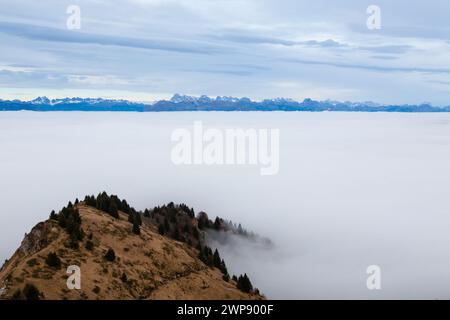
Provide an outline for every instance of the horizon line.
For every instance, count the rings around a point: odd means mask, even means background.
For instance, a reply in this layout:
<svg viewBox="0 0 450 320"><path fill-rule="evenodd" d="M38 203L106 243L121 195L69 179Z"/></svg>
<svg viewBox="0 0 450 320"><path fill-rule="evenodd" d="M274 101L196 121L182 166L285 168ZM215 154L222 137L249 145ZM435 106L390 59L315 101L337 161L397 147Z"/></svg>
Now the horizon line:
<svg viewBox="0 0 450 320"><path fill-rule="evenodd" d="M244 100L248 100L253 103L262 103L266 101L274 101L278 100L283 101L287 101L300 104L308 101L322 103L341 104L346 105L350 104L357 105L362 105L374 107L399 106L408 106L412 107L417 106L428 106L436 108L446 108L450 107L450 103L445 105L436 105L430 102L424 101L420 103L381 103L369 100L363 101L355 101L345 100L347 101L328 99L317 100L312 98L303 98L303 100L299 100L292 98L278 97L258 99L254 99L244 96L241 97L228 95L217 96L207 95L200 95L180 94L176 93L171 95L173 96L167 99L163 98L149 101L143 100L132 100L125 98L113 98L94 96L87 97L75 96L67 96L60 98L50 98L46 95L37 95L34 99L26 100L17 98L13 99L4 98L0 96L0 102L12 102L31 103L36 101L39 99L47 99L51 102L65 100L67 99L72 100L78 99L83 100L100 100L118 102L125 102L138 105L153 105L159 102L165 101L177 104L183 102L173 102L172 99L178 96L192 98L198 100L202 98L207 98L217 103L218 98L231 99L238 99L234 103Z"/></svg>

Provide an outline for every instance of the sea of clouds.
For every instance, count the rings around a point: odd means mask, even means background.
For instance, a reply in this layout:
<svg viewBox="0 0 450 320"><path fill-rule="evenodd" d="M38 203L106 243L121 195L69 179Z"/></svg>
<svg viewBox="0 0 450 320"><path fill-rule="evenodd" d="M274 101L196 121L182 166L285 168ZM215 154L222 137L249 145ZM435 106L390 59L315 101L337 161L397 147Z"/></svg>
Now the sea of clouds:
<svg viewBox="0 0 450 320"><path fill-rule="evenodd" d="M242 113L98 113L64 112L58 113L0 112L0 260L7 259L19 245L24 234L38 222L46 219L52 209L58 210L69 201L102 191L117 194L140 210L172 201L186 203L199 211L206 211L212 218L218 216L238 222L247 228L271 239L274 245L268 248L238 238L221 244L216 243L231 273L247 273L255 285L270 298L307 299L350 298L450 298L450 114L346 113ZM278 175L262 176L256 166L174 165L170 158L172 146L171 134L175 128L190 128L195 121L202 121L205 127L280 129L280 160ZM377 264L381 268L382 290L368 290L366 286L366 267Z"/></svg>

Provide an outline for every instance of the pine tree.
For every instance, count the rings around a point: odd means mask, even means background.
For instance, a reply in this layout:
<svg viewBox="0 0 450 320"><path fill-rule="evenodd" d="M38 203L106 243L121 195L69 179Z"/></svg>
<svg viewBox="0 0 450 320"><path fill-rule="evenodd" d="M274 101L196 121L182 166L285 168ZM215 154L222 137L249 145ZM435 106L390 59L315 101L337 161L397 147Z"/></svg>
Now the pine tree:
<svg viewBox="0 0 450 320"><path fill-rule="evenodd" d="M71 207L63 208L58 216L58 222L61 227L64 228L69 235L70 242L68 247L78 248L77 242L82 240L84 236L84 232L81 227L81 218L78 209Z"/></svg>
<svg viewBox="0 0 450 320"><path fill-rule="evenodd" d="M203 248L203 255L205 260L203 260L208 266L213 267L214 265L214 259L212 251L209 247L205 245Z"/></svg>
<svg viewBox="0 0 450 320"><path fill-rule="evenodd" d="M65 208L63 208L58 216L58 223L60 227L65 229L66 227L66 217L64 213Z"/></svg>
<svg viewBox="0 0 450 320"><path fill-rule="evenodd" d="M198 227L201 231L202 230L206 228L209 228L209 220L207 214L204 212L200 212L198 215L197 219L198 223Z"/></svg>
<svg viewBox="0 0 450 320"><path fill-rule="evenodd" d="M199 240L199 235L200 237L198 229L194 227L193 231L193 235L196 240Z"/></svg>
<svg viewBox="0 0 450 320"><path fill-rule="evenodd" d="M164 227L166 232L169 232L170 230L170 224L167 218L165 218L164 221Z"/></svg>
<svg viewBox="0 0 450 320"><path fill-rule="evenodd" d="M108 209L108 213L115 218L119 218L119 215L117 205L115 201L114 200L110 200Z"/></svg>
<svg viewBox="0 0 450 320"><path fill-rule="evenodd" d="M11 300L22 300L23 298L22 293L20 289L16 289L11 297Z"/></svg>
<svg viewBox="0 0 450 320"><path fill-rule="evenodd" d="M92 194L91 196L87 195L84 200L85 204L89 206L96 207L97 207L97 203L96 199Z"/></svg>
<svg viewBox="0 0 450 320"><path fill-rule="evenodd" d="M86 243L85 248L90 251L92 251L94 247L94 243L90 240L89 239Z"/></svg>
<svg viewBox="0 0 450 320"><path fill-rule="evenodd" d="M220 269L221 267L221 259L219 253L217 249L215 249L213 256L213 262L215 267Z"/></svg>
<svg viewBox="0 0 450 320"><path fill-rule="evenodd" d="M137 235L140 235L140 228L139 224L137 220L136 219L133 223L132 232Z"/></svg>
<svg viewBox="0 0 450 320"><path fill-rule="evenodd" d="M142 224L142 219L141 214L140 212L136 212L134 216L135 216L135 221L140 227Z"/></svg>
<svg viewBox="0 0 450 320"><path fill-rule="evenodd" d="M40 293L38 289L35 285L31 284L26 284L23 290L23 296L24 296L26 300L39 300L40 298Z"/></svg>
<svg viewBox="0 0 450 320"><path fill-rule="evenodd" d="M214 224L214 229L219 230L220 230L221 226L221 222L219 217L216 217Z"/></svg>
<svg viewBox="0 0 450 320"><path fill-rule="evenodd" d="M78 244L79 239L77 237L75 233L71 233L69 236L69 241L67 245L68 247L75 250L79 248L79 242Z"/></svg>
<svg viewBox="0 0 450 320"><path fill-rule="evenodd" d="M206 262L207 258L205 255L204 251L203 250L199 250L199 254L198 257L202 262Z"/></svg>
<svg viewBox="0 0 450 320"><path fill-rule="evenodd" d="M53 209L50 214L50 219L53 220L58 220L58 216Z"/></svg>
<svg viewBox="0 0 450 320"><path fill-rule="evenodd" d="M175 224L175 228L172 235L173 239L178 240L180 240L180 234L177 226Z"/></svg>
<svg viewBox="0 0 450 320"><path fill-rule="evenodd" d="M246 293L250 293L253 289L253 287L250 280L246 274L239 276L237 283L237 288Z"/></svg>
<svg viewBox="0 0 450 320"><path fill-rule="evenodd" d="M104 257L106 260L111 262L115 261L116 257L115 253L113 249L109 248Z"/></svg>
<svg viewBox="0 0 450 320"><path fill-rule="evenodd" d="M228 269L227 271L226 265L223 259L222 259L220 267L221 272L225 275L228 275Z"/></svg>
<svg viewBox="0 0 450 320"><path fill-rule="evenodd" d="M57 256L55 252L50 252L47 256L46 260L45 261L47 265L53 268L59 269L61 266L61 261L58 256Z"/></svg>
<svg viewBox="0 0 450 320"><path fill-rule="evenodd" d="M164 235L165 233L165 229L163 224L159 224L158 229L159 234Z"/></svg>
<svg viewBox="0 0 450 320"><path fill-rule="evenodd" d="M110 200L106 192L103 191L103 192L98 195L97 198L97 209L106 212L108 212L109 206L109 200Z"/></svg>
<svg viewBox="0 0 450 320"><path fill-rule="evenodd" d="M126 200L122 200L121 203L120 210L128 214L132 213L131 212L131 209Z"/></svg>

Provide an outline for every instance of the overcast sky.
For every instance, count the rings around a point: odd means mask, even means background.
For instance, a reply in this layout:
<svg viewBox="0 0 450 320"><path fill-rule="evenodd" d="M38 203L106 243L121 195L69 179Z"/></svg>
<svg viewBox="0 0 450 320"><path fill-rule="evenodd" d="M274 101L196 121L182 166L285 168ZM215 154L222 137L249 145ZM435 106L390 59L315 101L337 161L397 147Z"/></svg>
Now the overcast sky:
<svg viewBox="0 0 450 320"><path fill-rule="evenodd" d="M219 95L246 96L255 99L282 97L298 99L304 98L361 101L373 101L383 103L415 103L430 102L437 105L450 105L450 2L441 0L419 2L384 0L339 1L339 5L323 0L310 1L288 0L98 0L80 1L48 0L42 1L0 0L0 98L28 100L40 95L52 97L72 96L118 98L146 101L169 97L174 93L215 96ZM365 24L368 17L366 10L371 3L381 7L381 30L369 30ZM65 11L69 5L78 5L81 10L81 30L68 30L66 26L68 15Z"/></svg>

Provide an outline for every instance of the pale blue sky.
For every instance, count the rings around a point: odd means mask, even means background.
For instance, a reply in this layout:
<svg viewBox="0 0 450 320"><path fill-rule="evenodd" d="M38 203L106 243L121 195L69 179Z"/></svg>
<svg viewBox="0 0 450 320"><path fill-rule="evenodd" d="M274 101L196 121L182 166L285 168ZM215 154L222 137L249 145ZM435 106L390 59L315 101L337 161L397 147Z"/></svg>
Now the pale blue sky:
<svg viewBox="0 0 450 320"><path fill-rule="evenodd" d="M169 97L174 93L217 96L226 95L257 99L280 97L292 98L300 100L304 98L361 101L373 101L383 103L416 103L429 102L438 105L450 105L450 2L437 0L418 3L394 0L332 2L323 0L309 1L287 0L93 0L85 1L46 0L42 1L0 0L0 98L29 100L39 95L54 97L72 96L118 98L146 101ZM371 3L381 7L381 30L371 31L366 26L367 14L366 9ZM68 5L78 5L81 9L81 30L68 30L66 26Z"/></svg>

